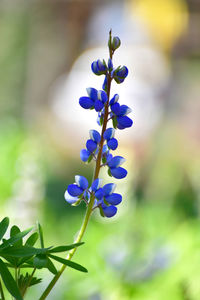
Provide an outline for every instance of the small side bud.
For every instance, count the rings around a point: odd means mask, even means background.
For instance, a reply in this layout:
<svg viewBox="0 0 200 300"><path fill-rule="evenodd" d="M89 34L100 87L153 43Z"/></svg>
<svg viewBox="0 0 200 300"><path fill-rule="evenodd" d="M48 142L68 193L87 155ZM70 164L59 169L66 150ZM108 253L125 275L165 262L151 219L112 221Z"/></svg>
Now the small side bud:
<svg viewBox="0 0 200 300"><path fill-rule="evenodd" d="M118 38L120 37L113 37L112 46L113 51L114 51L118 48L120 47L121 43L120 39Z"/></svg>

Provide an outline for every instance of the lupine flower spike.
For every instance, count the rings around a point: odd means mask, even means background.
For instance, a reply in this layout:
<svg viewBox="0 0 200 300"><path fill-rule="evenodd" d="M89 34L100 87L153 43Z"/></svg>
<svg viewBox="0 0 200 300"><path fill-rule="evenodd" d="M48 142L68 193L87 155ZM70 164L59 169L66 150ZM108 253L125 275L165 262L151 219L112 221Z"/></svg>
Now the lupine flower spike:
<svg viewBox="0 0 200 300"><path fill-rule="evenodd" d="M116 150L118 146L118 142L115 136L115 132L118 128L121 130L132 126L132 120L127 116L132 110L126 105L119 103L119 94L114 94L111 98L110 95L111 82L114 80L118 84L122 83L128 75L128 68L125 66L114 67L113 62L113 53L119 48L121 44L119 37L112 37L110 30L108 45L110 54L107 62L104 60L98 59L91 64L91 69L94 74L98 76L104 75L102 90L98 90L93 87L86 88L86 96L80 97L79 102L80 106L85 109L95 110L97 113L97 123L101 128L100 132L93 129L89 131L89 139L86 141L85 148L81 150L80 155L81 160L85 163L95 162L95 168L94 177L90 187L88 181L85 177L78 175L75 176L75 183L69 185L65 193L65 198L68 203L72 205L77 205L83 200L92 212L94 209L99 208L101 215L109 218L114 216L117 212L117 205L121 203L123 197L119 194L114 192L116 185L113 183L108 183L103 186L102 181L99 177L101 167L106 167L108 171L108 176L120 179L126 177L128 171L120 166L126 161L122 156L113 156L112 151ZM112 124L107 124L112 120Z"/></svg>
<svg viewBox="0 0 200 300"><path fill-rule="evenodd" d="M91 64L91 70L95 75L104 77L101 91L93 87L88 87L84 96L79 99L80 106L84 109L94 110L97 114L97 122L100 127L100 130L91 129L89 132L89 137L80 153L81 160L86 163L94 162L94 176L90 185L88 181L84 176L76 175L74 183L70 184L64 194L65 200L74 207L84 201L87 207L85 216L79 232L74 241L76 245L80 245L91 215L94 210L99 209L100 215L109 218L117 214L117 206L122 202L122 196L115 192L116 186L113 182L108 183L104 183L100 176L100 172L101 168L107 168L108 174L111 178L124 179L127 174L127 170L120 166L126 161L122 156L114 156L112 152L116 150L118 146L118 142L115 134L117 129L122 130L131 127L133 122L127 115L132 111L127 105L119 104L119 94L110 95L111 85L113 81L120 85L124 81L128 74L128 68L124 66L115 67L113 61L113 56L116 50L120 47L121 43L119 37L113 37L110 30L108 39L109 56L108 60L104 60L98 59ZM69 267L72 263L71 260L77 248L73 248L70 252L59 272L58 271L42 295L39 300L45 300L66 267L66 260Z"/></svg>

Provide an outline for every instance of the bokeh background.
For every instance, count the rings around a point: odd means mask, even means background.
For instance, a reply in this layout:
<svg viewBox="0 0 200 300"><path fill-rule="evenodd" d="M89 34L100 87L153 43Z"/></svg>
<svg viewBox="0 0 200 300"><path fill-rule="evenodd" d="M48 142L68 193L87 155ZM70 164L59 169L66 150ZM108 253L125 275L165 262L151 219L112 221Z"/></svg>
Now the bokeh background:
<svg viewBox="0 0 200 300"><path fill-rule="evenodd" d="M79 158L79 152L86 142L89 129L97 129L95 112L85 111L78 106L78 98L86 94L85 87L92 86L100 89L103 79L92 74L89 66L94 59L108 57L107 42L109 29L122 40L122 44L114 58L115 65L128 65L129 75L122 85L113 84L112 93L119 93L121 102L132 107L133 127L117 134L120 144L118 153L127 158L125 166L129 172L127 179L119 181L117 191L124 195L117 217L107 220L94 213L84 238L85 244L78 251L73 259L88 268L89 274L83 274L68 269L48 299L66 300L196 300L200 298L200 106L200 0L194 0L67 0L0 0L0 217L8 216L23 229L39 220L43 226L47 245L53 245L71 243L81 224L85 209L84 205L71 208L64 200L63 194L68 184L74 182L74 174L81 174L92 180L93 165L84 165ZM32 288L27 296L27 300L37 299L52 276L43 271L44 281L36 288ZM110 179L103 174L105 181Z"/></svg>

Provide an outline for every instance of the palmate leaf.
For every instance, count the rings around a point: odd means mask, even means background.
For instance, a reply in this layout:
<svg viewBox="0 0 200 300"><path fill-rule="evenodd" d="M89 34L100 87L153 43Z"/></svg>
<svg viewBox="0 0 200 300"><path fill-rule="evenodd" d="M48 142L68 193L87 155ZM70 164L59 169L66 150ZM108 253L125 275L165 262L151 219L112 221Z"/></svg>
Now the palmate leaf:
<svg viewBox="0 0 200 300"><path fill-rule="evenodd" d="M20 290L23 291L25 287L26 287L28 283L29 283L29 285L29 287L36 284L40 283L42 280L41 278L33 277L31 280L31 282L30 279L31 277L31 275L26 272L26 274L24 275L21 274L18 280L18 285ZM30 284L29 282L29 280L30 282Z"/></svg>
<svg viewBox="0 0 200 300"><path fill-rule="evenodd" d="M9 225L9 219L10 218L6 217L0 222L0 240L1 240L6 232Z"/></svg>
<svg viewBox="0 0 200 300"><path fill-rule="evenodd" d="M33 228L34 227L32 227L28 229L18 233L19 234L17 234L13 236L9 239L4 241L0 246L0 250L2 250L9 247L9 246L13 246L14 244L20 240L30 232Z"/></svg>
<svg viewBox="0 0 200 300"><path fill-rule="evenodd" d="M80 246L84 244L84 242L80 242L82 243L77 243L69 245L64 246L60 246L56 247L53 248L48 251L50 253L55 253L68 251L72 249Z"/></svg>
<svg viewBox="0 0 200 300"><path fill-rule="evenodd" d="M49 254L48 256L53 259L63 264L79 271L84 272L88 272L88 270L79 264L63 258L53 255Z"/></svg>
<svg viewBox="0 0 200 300"><path fill-rule="evenodd" d="M23 299L18 288L16 283L8 269L5 263L0 259L0 274L5 285L10 294L17 300L23 300Z"/></svg>

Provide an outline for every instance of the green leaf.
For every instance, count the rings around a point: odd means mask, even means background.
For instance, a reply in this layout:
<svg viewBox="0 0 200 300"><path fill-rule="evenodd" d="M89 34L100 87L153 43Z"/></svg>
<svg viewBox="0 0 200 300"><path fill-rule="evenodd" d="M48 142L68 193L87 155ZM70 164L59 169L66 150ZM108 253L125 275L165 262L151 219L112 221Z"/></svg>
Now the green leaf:
<svg viewBox="0 0 200 300"><path fill-rule="evenodd" d="M100 118L100 125L102 126L103 125L104 117L102 115Z"/></svg>
<svg viewBox="0 0 200 300"><path fill-rule="evenodd" d="M26 275L23 275L21 274L18 280L18 285L20 290L23 291L26 287L28 283L29 283L29 287L36 284L40 283L42 279L40 278L32 277L31 279L31 275L27 272L26 271ZM29 282L30 281L30 284Z"/></svg>
<svg viewBox="0 0 200 300"><path fill-rule="evenodd" d="M63 258L49 254L48 256L57 261L63 264L79 271L84 272L88 272L88 270L79 264Z"/></svg>
<svg viewBox="0 0 200 300"><path fill-rule="evenodd" d="M110 169L111 168L108 168L108 172L107 170L109 176L112 177L112 175Z"/></svg>
<svg viewBox="0 0 200 300"><path fill-rule="evenodd" d="M42 279L42 278L33 277L29 285L29 287L37 284L41 283Z"/></svg>
<svg viewBox="0 0 200 300"><path fill-rule="evenodd" d="M88 163L90 163L92 161L93 157L93 155L91 154L88 159L87 162Z"/></svg>
<svg viewBox="0 0 200 300"><path fill-rule="evenodd" d="M49 252L48 250L49 253L54 253L68 251L72 249L80 246L84 244L82 241L81 243L77 243L69 245L64 246L60 246L52 248Z"/></svg>
<svg viewBox="0 0 200 300"><path fill-rule="evenodd" d="M39 254L44 254L48 252L51 248L52 247L44 248L36 248L27 246L23 246L18 248L12 247L11 247L5 250L1 251L0 250L0 255L3 255L4 257L8 256L17 257L27 257Z"/></svg>
<svg viewBox="0 0 200 300"><path fill-rule="evenodd" d="M18 264L19 259L15 257L11 257L6 255L5 252L4 253L0 253L0 256L7 260L11 265L14 269L15 268L19 265Z"/></svg>
<svg viewBox="0 0 200 300"><path fill-rule="evenodd" d="M105 217L103 210L101 206L99 206L100 215L103 217Z"/></svg>
<svg viewBox="0 0 200 300"><path fill-rule="evenodd" d="M28 229L19 233L7 240L3 242L0 246L0 250L1 250L13 245L20 240L30 232L33 228L34 227L32 227Z"/></svg>
<svg viewBox="0 0 200 300"><path fill-rule="evenodd" d="M34 232L27 240L25 244L25 246L34 246L34 245L38 239L39 235L37 232Z"/></svg>
<svg viewBox="0 0 200 300"><path fill-rule="evenodd" d="M9 225L9 219L10 218L6 217L0 222L0 240L1 240L6 232Z"/></svg>
<svg viewBox="0 0 200 300"><path fill-rule="evenodd" d="M0 259L0 273L3 281L7 289L12 296L17 300L23 300L23 299L18 288L16 283L7 267L5 263Z"/></svg>
<svg viewBox="0 0 200 300"><path fill-rule="evenodd" d="M33 264L36 268L40 269L42 268L46 268L48 264L48 260L46 255L42 254L38 254L40 255L36 255L33 260Z"/></svg>
<svg viewBox="0 0 200 300"><path fill-rule="evenodd" d="M10 237L14 237L16 235L21 232L18 226L14 225L10 230ZM15 246L18 247L22 246L23 242L22 244L22 239L19 240L19 241L15 243Z"/></svg>
<svg viewBox="0 0 200 300"><path fill-rule="evenodd" d="M44 248L44 242L43 235L43 231L41 226L39 222L38 223L38 230L40 239L41 247Z"/></svg>
<svg viewBox="0 0 200 300"><path fill-rule="evenodd" d="M76 203L70 204L73 206L77 206L81 203L82 199L81 197L80 199L75 202Z"/></svg>
<svg viewBox="0 0 200 300"><path fill-rule="evenodd" d="M116 130L117 126L118 122L117 123L117 118L115 117L113 118L112 119L113 126Z"/></svg>
<svg viewBox="0 0 200 300"><path fill-rule="evenodd" d="M53 275L57 274L57 270L52 261L47 257L48 263L47 262L47 267L51 273L55 274Z"/></svg>

